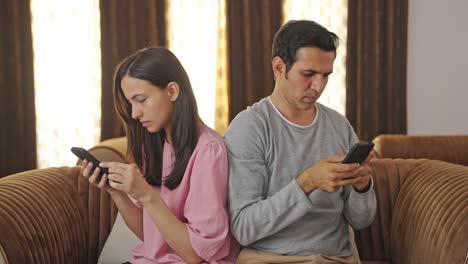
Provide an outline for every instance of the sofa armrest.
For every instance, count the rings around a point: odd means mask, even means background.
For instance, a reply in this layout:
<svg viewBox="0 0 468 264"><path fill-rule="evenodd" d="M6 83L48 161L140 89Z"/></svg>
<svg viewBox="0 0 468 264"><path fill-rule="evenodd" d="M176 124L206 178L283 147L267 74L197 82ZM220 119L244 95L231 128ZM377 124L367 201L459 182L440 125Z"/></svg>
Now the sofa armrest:
<svg viewBox="0 0 468 264"><path fill-rule="evenodd" d="M390 237L393 211L393 207L400 191L401 186L406 181L407 177L412 170L428 161L423 159L418 160L410 159L406 160L400 159L373 159L370 165L374 182L374 190L376 194L377 204L377 211L373 223L367 228L355 231L355 238L360 257L363 262L368 261L391 261Z"/></svg>
<svg viewBox="0 0 468 264"><path fill-rule="evenodd" d="M87 244L88 240L87 224L77 198L76 187L72 185L78 178L80 167L62 167L28 171L16 174L0 179L0 244L3 249L7 259L7 263L83 263L87 262L88 250Z"/></svg>
<svg viewBox="0 0 468 264"><path fill-rule="evenodd" d="M376 159L371 162L372 175L374 179L374 188L377 200L377 212L374 221L370 227L356 231L356 242L361 259L365 263L369 261L384 261L391 263L407 264L412 263L464 263L468 253L468 167L436 160L420 159Z"/></svg>
<svg viewBox="0 0 468 264"><path fill-rule="evenodd" d="M391 237L392 263L465 263L468 255L468 167L445 162L432 160L414 169L408 177L405 183L401 188L400 193L394 205L394 213L392 218Z"/></svg>

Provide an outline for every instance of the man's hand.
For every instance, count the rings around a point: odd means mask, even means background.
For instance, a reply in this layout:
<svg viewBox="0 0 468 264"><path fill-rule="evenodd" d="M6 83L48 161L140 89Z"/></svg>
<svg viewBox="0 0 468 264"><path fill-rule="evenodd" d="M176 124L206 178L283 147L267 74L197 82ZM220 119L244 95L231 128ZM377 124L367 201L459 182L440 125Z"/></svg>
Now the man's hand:
<svg viewBox="0 0 468 264"><path fill-rule="evenodd" d="M343 155L328 157L318 162L304 171L296 180L299 185L306 194L308 194L317 188L329 192L334 192L342 186L351 185L358 191L365 192L369 186L370 182L370 170L369 163L376 153L372 150L364 162L360 166L358 163L346 164L341 163L344 157Z"/></svg>
<svg viewBox="0 0 468 264"><path fill-rule="evenodd" d="M341 162L344 158L343 154L338 156L331 156L319 161L315 164L304 171L296 180L299 185L306 194L308 194L317 188L329 192L334 192L344 185L354 185L361 181L361 176L365 175L363 171L363 167L356 163L348 164L342 164Z"/></svg>
<svg viewBox="0 0 468 264"><path fill-rule="evenodd" d="M361 173L357 176L358 180L353 184L353 187L359 192L363 192L367 191L368 187L369 187L371 175L371 171L369 166L370 160L375 156L375 152L373 149L369 154L365 161L361 164L362 169L363 168Z"/></svg>

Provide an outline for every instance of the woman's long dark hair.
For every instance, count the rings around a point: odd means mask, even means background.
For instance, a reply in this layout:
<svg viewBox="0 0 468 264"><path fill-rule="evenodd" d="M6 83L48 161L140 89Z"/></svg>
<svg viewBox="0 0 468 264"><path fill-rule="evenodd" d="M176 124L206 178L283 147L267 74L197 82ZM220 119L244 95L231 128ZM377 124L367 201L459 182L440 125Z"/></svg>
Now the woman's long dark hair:
<svg viewBox="0 0 468 264"><path fill-rule="evenodd" d="M114 78L114 105L120 119L124 125L128 141L128 147L127 154L131 155L142 172L148 183L160 187L162 183L172 191L179 185L183 177L188 163L198 141L198 111L196 102L188 76L180 62L172 52L162 47L151 47L140 50L126 58L117 66ZM170 82L176 82L179 86L179 94L174 106L174 110L171 119L171 136L175 159L171 173L163 182L162 175L162 164L163 148L166 136L164 130L153 133L147 131L138 120L134 120L131 115L132 111L131 105L124 96L121 86L121 82L125 75L147 81L161 89L165 89Z"/></svg>

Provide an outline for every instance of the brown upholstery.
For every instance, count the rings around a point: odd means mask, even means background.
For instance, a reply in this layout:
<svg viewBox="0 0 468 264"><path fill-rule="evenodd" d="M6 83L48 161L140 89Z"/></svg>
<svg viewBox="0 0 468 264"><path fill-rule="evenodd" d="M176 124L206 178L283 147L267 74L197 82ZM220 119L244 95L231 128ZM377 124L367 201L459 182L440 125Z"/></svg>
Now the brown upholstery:
<svg viewBox="0 0 468 264"><path fill-rule="evenodd" d="M440 135L431 136L413 135L379 135L372 141L376 144L374 148L380 158L414 158L418 159L422 158L429 159L440 160L462 165L468 166L468 135L448 135L444 136Z"/></svg>
<svg viewBox="0 0 468 264"><path fill-rule="evenodd" d="M407 178L406 182L402 186L394 207L394 214L392 218L391 246L392 252L392 262L397 263L464 263L465 258L468 254L468 168L434 161L429 161L422 166L418 166Z"/></svg>
<svg viewBox="0 0 468 264"><path fill-rule="evenodd" d="M86 199L87 194L78 192L79 186L84 186L78 183L80 172L80 167L62 167L28 171L0 179L0 242L10 263L86 263L94 248L89 244L88 227L94 223L88 220L87 205L79 203Z"/></svg>
<svg viewBox="0 0 468 264"><path fill-rule="evenodd" d="M468 252L468 167L440 161L423 159L377 159L372 161L371 165L378 205L375 219L370 227L356 232L356 243L363 263L374 263L366 261L384 261L388 263L408 264L417 263L462 263Z"/></svg>
<svg viewBox="0 0 468 264"><path fill-rule="evenodd" d="M70 167L50 168L33 170L11 175L0 179L0 248L6 256L7 263L96 263L117 215L117 209L106 192L101 192L98 188L91 186L85 178L81 177L81 166ZM103 161L124 161L126 149L126 138L117 138L104 141L90 149L90 153Z"/></svg>
<svg viewBox="0 0 468 264"><path fill-rule="evenodd" d="M356 232L356 243L363 263L396 263L400 264L427 263L462 263L468 252L468 167L440 161L424 159L374 159L371 164L378 204L376 218L370 227ZM80 166L72 167L50 168L28 171L0 179L0 256L6 255L7 263L96 263L116 217L117 211L108 194L90 186L85 178L81 177ZM124 137L95 146L89 151L102 160L116 160L121 161L124 156L126 143Z"/></svg>
<svg viewBox="0 0 468 264"><path fill-rule="evenodd" d="M118 137L120 138L115 138L102 141L95 146L88 150L94 156L101 161L122 161L126 160L127 143L127 139L124 137Z"/></svg>

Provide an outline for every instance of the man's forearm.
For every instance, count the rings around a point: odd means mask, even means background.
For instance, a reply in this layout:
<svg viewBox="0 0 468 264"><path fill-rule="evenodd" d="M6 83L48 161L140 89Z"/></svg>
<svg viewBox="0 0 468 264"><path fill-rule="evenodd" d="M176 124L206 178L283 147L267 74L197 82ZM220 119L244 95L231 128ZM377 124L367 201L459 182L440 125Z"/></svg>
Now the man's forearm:
<svg viewBox="0 0 468 264"><path fill-rule="evenodd" d="M242 203L237 199L240 197L234 197L230 194L230 198L232 221L231 219L233 234L242 245L248 245L258 240L266 237L279 231L293 223L306 214L310 210L311 206L310 202L307 197L294 180L274 195L265 199L261 199L250 204ZM233 209L231 205L238 205L239 209Z"/></svg>

